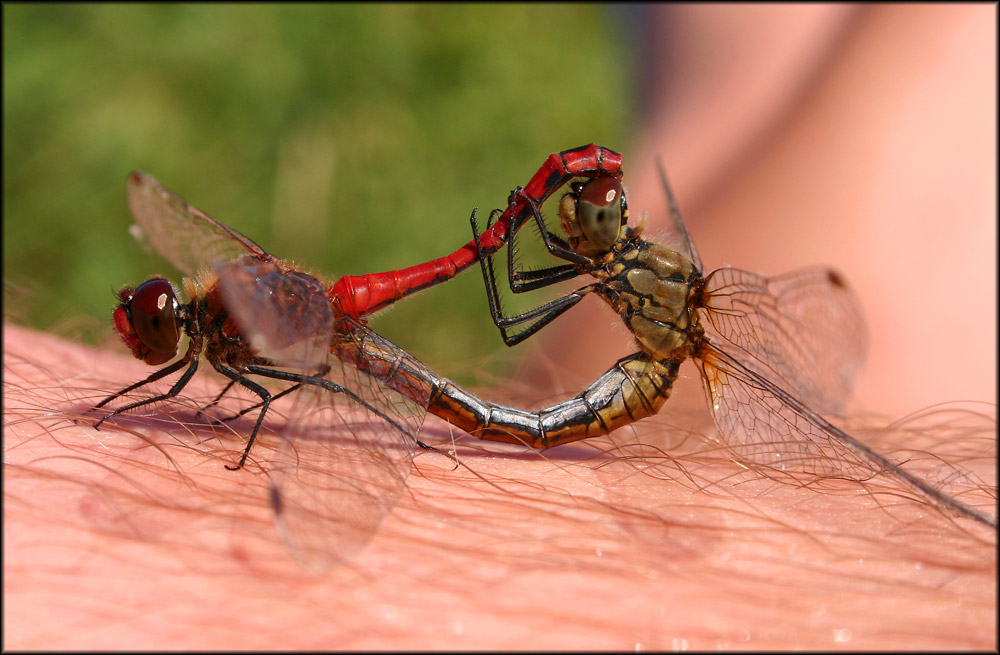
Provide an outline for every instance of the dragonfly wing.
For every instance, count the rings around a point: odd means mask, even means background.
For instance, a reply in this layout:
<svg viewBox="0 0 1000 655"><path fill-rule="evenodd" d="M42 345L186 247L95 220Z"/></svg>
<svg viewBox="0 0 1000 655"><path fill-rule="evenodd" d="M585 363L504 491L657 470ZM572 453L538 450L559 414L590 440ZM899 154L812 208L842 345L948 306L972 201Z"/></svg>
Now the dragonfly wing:
<svg viewBox="0 0 1000 655"><path fill-rule="evenodd" d="M851 393L855 377L866 357L868 340L863 312L856 297L838 273L826 268L807 269L778 277L770 278L733 268L723 268L715 271L706 278L703 318L707 328L729 343L744 361L816 410L832 414L841 414Z"/></svg>
<svg viewBox="0 0 1000 655"><path fill-rule="evenodd" d="M868 479L883 469L884 460L862 444L837 429L764 375L743 364L737 356L721 349L716 345L706 344L699 360L711 412L718 428L721 441L740 459L780 472L804 472L822 476L846 477L859 480Z"/></svg>
<svg viewBox="0 0 1000 655"><path fill-rule="evenodd" d="M270 259L269 255L251 239L220 223L167 189L151 176L140 172L133 172L128 177L126 189L129 208L141 233L141 238L160 255L186 275L193 276L203 269L209 270L220 261L230 260L248 254L260 259Z"/></svg>
<svg viewBox="0 0 1000 655"><path fill-rule="evenodd" d="M318 374L328 358L334 322L333 310L324 286L315 278L295 269L282 260L260 261L252 257L236 259L216 266L217 283L225 311L234 322L237 333L247 340L255 352L275 365Z"/></svg>
<svg viewBox="0 0 1000 655"><path fill-rule="evenodd" d="M358 324L338 335L331 304L322 283L280 261L262 262L245 258L217 268L221 296L241 335L249 340L254 350L278 368L294 375L290 382L302 384L280 431L278 446L264 455L271 484L271 502L278 530L297 559L306 567L317 572L353 557L369 540L400 497L412 464L412 452L426 411L359 369L356 362L329 358L338 341L355 339L367 329Z"/></svg>
<svg viewBox="0 0 1000 655"><path fill-rule="evenodd" d="M354 557L369 541L400 498L412 465L413 449L423 416L423 410L391 397L395 394L356 369L333 362L325 380L355 391L363 401L321 387L311 386L298 391L279 444L270 462L271 502L277 528L296 559L308 569L319 572Z"/></svg>
<svg viewBox="0 0 1000 655"><path fill-rule="evenodd" d="M657 166L661 183L667 200L669 234L671 238L667 243L675 247L677 252L687 257L699 271L704 271L700 256L694 243L691 239L685 224L682 218L674 195L669 183L664 165L661 159L657 158Z"/></svg>
<svg viewBox="0 0 1000 655"><path fill-rule="evenodd" d="M969 472L956 465L940 466L950 470L951 474L932 482L919 473L876 452L827 421L785 390L738 361L734 355L707 343L699 358L711 410L722 442L740 459L757 465L760 473L773 477L778 473L789 474L799 483L803 472L823 477L864 481L882 473L894 478L935 506L951 513L973 519L996 529L996 517L962 501L951 491L949 480L968 478ZM987 506L995 507L995 496Z"/></svg>

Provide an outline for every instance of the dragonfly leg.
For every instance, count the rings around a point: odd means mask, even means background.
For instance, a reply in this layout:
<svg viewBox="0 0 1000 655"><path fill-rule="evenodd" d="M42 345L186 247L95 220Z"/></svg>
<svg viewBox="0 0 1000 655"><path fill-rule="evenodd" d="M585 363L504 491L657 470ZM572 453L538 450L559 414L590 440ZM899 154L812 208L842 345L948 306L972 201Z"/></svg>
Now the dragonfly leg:
<svg viewBox="0 0 1000 655"><path fill-rule="evenodd" d="M533 198L526 194L521 187L517 187L511 193L508 206L512 209L519 200L523 200L533 219L545 246L549 253L571 263L532 271L516 270L517 255L516 250L517 229L511 230L507 243L508 247L507 267L509 288L516 294L537 289L574 277L580 273L577 267L591 263L587 258L572 251L564 240L547 229L538 204ZM478 253L478 258L481 263L489 257L492 268L492 253L486 252L480 244L479 232L473 216L473 231ZM496 209L490 216L487 229L498 214ZM518 229L527 219L523 219L517 225Z"/></svg>
<svg viewBox="0 0 1000 655"><path fill-rule="evenodd" d="M408 435L424 448L415 435L411 435L408 429L402 426L395 420L367 402L352 391L321 376L304 374L284 371L257 365L250 365L245 368L250 373L274 379L296 382L298 386L303 385L316 386L332 393L340 393L385 421L400 432Z"/></svg>
<svg viewBox="0 0 1000 655"><path fill-rule="evenodd" d="M502 308L492 256L479 257L486 288L488 304L493 321L500 331L506 345L513 346L528 338L560 315L579 302L582 297L595 289L597 285L589 285L526 312L513 316L505 316ZM572 265L530 272L539 278L533 282L535 289L577 276L577 268ZM474 236L478 246L479 232L474 211L471 220ZM508 333L509 329L526 323L531 323L528 327L517 333ZM511 289L515 287L511 277ZM512 257L508 257L508 263L512 262Z"/></svg>
<svg viewBox="0 0 1000 655"><path fill-rule="evenodd" d="M516 252L512 251L508 253L508 276L511 290L516 293L520 293L545 287L575 277L581 273L576 265L570 264L529 271L515 270L514 263L516 259ZM486 251L482 246L480 240L481 233L479 229L475 209L470 218L475 243L477 250L477 258L482 265L485 261L493 270L492 258L493 254ZM500 211L495 209L491 214L487 224L487 231ZM513 243L513 234L509 243Z"/></svg>
<svg viewBox="0 0 1000 655"><path fill-rule="evenodd" d="M131 391L169 375L186 366L189 367L168 392L154 397L133 402L118 408L103 417L93 427L99 430L101 425L107 420L122 413L147 405L173 398L188 384L198 367L198 357L191 358L191 347L182 359L177 362L155 372L143 380L128 387L108 397L89 411L93 411Z"/></svg>
<svg viewBox="0 0 1000 655"><path fill-rule="evenodd" d="M500 331L505 344L509 346L517 345L534 334L575 305L587 294L595 290L598 285L589 285L520 314L509 316L504 316L494 273L490 264L483 263L484 276L490 313L495 324ZM518 332L511 333L509 329L528 324L525 328Z"/></svg>
<svg viewBox="0 0 1000 655"><path fill-rule="evenodd" d="M219 372L250 391L261 398L260 411L257 420L249 437L247 445L237 466L233 467L226 464L225 468L235 471L243 467L253 445L269 406L272 396L265 388L248 379L238 371L221 363L213 363L213 367Z"/></svg>
<svg viewBox="0 0 1000 655"><path fill-rule="evenodd" d="M224 423L229 422L261 407L262 403L257 403L241 410L237 413L222 419L214 419L216 423ZM297 384L280 392L272 397L271 401L277 400L293 392L301 387L301 384ZM232 380L210 405L206 406L202 411L210 407L220 400L223 395L236 383L236 380ZM324 365L319 370L317 374L322 376L326 374L330 369L329 365Z"/></svg>
<svg viewBox="0 0 1000 655"><path fill-rule="evenodd" d="M198 414L202 415L209 409L215 406L220 401L236 382L232 379L217 396L209 403L198 410ZM234 416L224 420L227 421L236 417Z"/></svg>
<svg viewBox="0 0 1000 655"><path fill-rule="evenodd" d="M261 407L262 403L258 402L232 415L218 419L212 419L216 423L227 423L245 415ZM300 388L302 384L296 384L272 396L271 400L272 402L285 396ZM232 381L226 388L227 390L236 382ZM208 405L203 409L208 409Z"/></svg>
<svg viewBox="0 0 1000 655"><path fill-rule="evenodd" d="M566 261L584 265L590 262L588 258L573 251L563 239L552 233L547 229L538 204L535 199L525 193L523 187L517 187L511 192L508 203L510 208L514 207L519 199L523 200L529 210L547 250L553 255ZM513 229L510 234L508 242L508 249L512 255L517 229ZM520 228L526 219L521 219L515 228Z"/></svg>

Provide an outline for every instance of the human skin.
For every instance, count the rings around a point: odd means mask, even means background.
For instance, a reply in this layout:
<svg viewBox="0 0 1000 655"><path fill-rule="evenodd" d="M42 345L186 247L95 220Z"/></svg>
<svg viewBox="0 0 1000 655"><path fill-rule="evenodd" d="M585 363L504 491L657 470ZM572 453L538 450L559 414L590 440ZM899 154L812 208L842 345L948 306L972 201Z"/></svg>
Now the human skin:
<svg viewBox="0 0 1000 655"><path fill-rule="evenodd" d="M404 495L361 554L322 574L308 572L290 556L271 520L263 478L255 467L236 472L225 470L243 446L224 429L210 428L192 412L223 387L218 377L200 375L177 402L165 403L135 417L112 419L97 432L90 422L73 423L99 396L142 378L149 369L126 356L8 325L4 332L5 644L6 648L579 648L650 649L989 648L996 638L995 531L971 521L946 517L887 480L817 483L812 487L771 481L737 465L687 431L706 431L697 384L678 389L670 414L618 432L614 438L560 447L542 454L512 446L480 444L466 436L453 444L439 423L426 426L423 440L456 453L462 467L437 454L418 455ZM970 428L950 437L949 446L988 481L995 466L995 419L969 412ZM966 488L962 498L990 511L996 483ZM891 452L892 432L870 442ZM895 439L905 441L926 433L919 429Z"/></svg>
<svg viewBox="0 0 1000 655"><path fill-rule="evenodd" d="M683 435L710 431L695 371L689 367L663 415L604 440L562 447L540 455L511 447L461 440L456 446L462 469L437 454L417 457L407 492L363 553L320 577L304 571L290 558L270 520L259 474L224 470L231 458L214 441L199 442L207 433L169 403L98 432L63 415L148 375L148 368L108 349L95 350L9 326L5 331L5 646L9 648L487 648L894 648L992 648L996 636L995 532L977 524L942 516L886 481L826 483L813 489L769 482ZM744 173L711 174L711 170L732 170L732 154L704 163L699 178L685 181L684 148L673 146L663 155L686 215L689 195L697 210L693 229L705 263L726 261L754 271L782 272L802 263L841 263L843 253L810 252L800 244L772 254L756 247L746 261L707 232L713 207L749 208L743 216L770 216L779 192L753 196L754 184L788 172L764 157ZM640 210L662 202L641 148L626 151L632 208ZM995 421L964 435L980 458L965 462L987 477L995 469ZM222 382L201 374L185 395L207 400ZM873 10L850 29L874 30L881 10ZM995 480L987 478L987 492L968 496L988 505ZM910 387L913 376L898 376L887 388ZM438 425L427 434L447 445L447 433ZM893 449L892 433L872 442ZM816 148L831 158L836 142ZM603 371L611 360L605 356L593 364ZM782 177L785 192L797 183ZM790 250L804 259L787 262ZM857 287L859 274L845 270ZM619 456L639 452L639 461Z"/></svg>

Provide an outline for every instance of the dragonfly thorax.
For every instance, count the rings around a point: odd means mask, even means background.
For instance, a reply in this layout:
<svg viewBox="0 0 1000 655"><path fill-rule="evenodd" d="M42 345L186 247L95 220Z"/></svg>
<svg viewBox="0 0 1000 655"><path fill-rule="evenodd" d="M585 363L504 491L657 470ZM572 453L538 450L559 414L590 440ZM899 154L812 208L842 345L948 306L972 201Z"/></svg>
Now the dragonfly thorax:
<svg viewBox="0 0 1000 655"><path fill-rule="evenodd" d="M603 281L598 292L623 318L643 350L658 360L677 360L687 358L701 331L693 304L693 289L701 274L689 259L663 246L638 238L622 239L616 246L614 254L595 276Z"/></svg>

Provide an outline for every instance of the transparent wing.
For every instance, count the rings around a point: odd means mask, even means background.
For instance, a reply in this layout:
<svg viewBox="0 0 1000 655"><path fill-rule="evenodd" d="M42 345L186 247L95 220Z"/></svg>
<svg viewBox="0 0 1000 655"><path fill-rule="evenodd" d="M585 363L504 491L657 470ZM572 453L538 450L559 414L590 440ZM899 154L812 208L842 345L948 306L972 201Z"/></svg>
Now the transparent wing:
<svg viewBox="0 0 1000 655"><path fill-rule="evenodd" d="M339 353L344 342L361 340L372 333L357 323L335 325L330 302L322 283L280 261L262 262L245 258L217 268L222 299L240 334L249 339L255 351L289 376L284 379L301 386L294 391L294 401L287 413L276 450L262 449L264 463L271 480L271 501L278 529L297 559L309 569L319 571L351 558L367 543L399 499L412 465L412 454L426 410L358 368L358 360L330 358L331 349Z"/></svg>
<svg viewBox="0 0 1000 655"><path fill-rule="evenodd" d="M236 324L228 332L239 334L248 341L255 352L277 365L315 373L327 362L334 322L333 311L324 286L315 278L293 268L286 262L280 260L260 261L252 257L244 257L223 263L215 267L221 297L226 312Z"/></svg>
<svg viewBox="0 0 1000 655"><path fill-rule="evenodd" d="M357 393L357 398L319 386L306 386L298 391L279 444L270 461L271 501L277 527L296 559L310 570L321 571L354 557L369 541L400 498L412 465L413 450L426 411L351 366L334 361L323 380Z"/></svg>
<svg viewBox="0 0 1000 655"><path fill-rule="evenodd" d="M667 200L669 234L672 245L676 247L678 252L693 262L699 271L704 271L700 256L694 243L691 239L685 224L682 218L674 195L670 186L662 160L658 156L657 165L661 183Z"/></svg>
<svg viewBox="0 0 1000 655"><path fill-rule="evenodd" d="M838 476L861 480L868 479L882 470L869 455L872 451L845 435L853 444L844 444L825 427L827 423L798 401L790 398L781 388L743 364L741 359L707 343L698 357L711 410L721 441L741 459L779 471L800 471L823 476ZM860 455L854 444L862 449Z"/></svg>
<svg viewBox="0 0 1000 655"><path fill-rule="evenodd" d="M731 344L727 348L755 371L793 393L806 404L824 413L841 414L852 390L855 377L866 357L868 340L863 312L855 296L839 274L827 268L807 269L768 279L763 276L732 268L714 270L706 279L703 316L707 329ZM714 342L724 344L717 337Z"/></svg>
<svg viewBox="0 0 1000 655"><path fill-rule="evenodd" d="M128 178L126 188L129 207L144 240L158 253L186 275L193 276L203 269L209 270L220 262L248 254L263 260L270 259L270 255L251 239L222 224L191 205L164 187L150 175L133 171Z"/></svg>
<svg viewBox="0 0 1000 655"><path fill-rule="evenodd" d="M727 352L718 346L706 343L698 357L711 411L719 432L719 440L740 459L768 468L763 474L778 472L795 474L803 472L823 477L832 477L864 481L878 474L886 474L898 480L939 508L996 527L996 519L960 501L939 486L928 482L874 451L827 421L785 390L744 365L736 354Z"/></svg>

